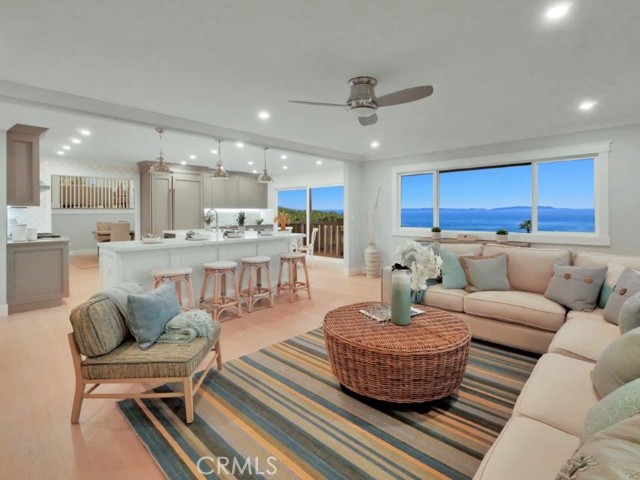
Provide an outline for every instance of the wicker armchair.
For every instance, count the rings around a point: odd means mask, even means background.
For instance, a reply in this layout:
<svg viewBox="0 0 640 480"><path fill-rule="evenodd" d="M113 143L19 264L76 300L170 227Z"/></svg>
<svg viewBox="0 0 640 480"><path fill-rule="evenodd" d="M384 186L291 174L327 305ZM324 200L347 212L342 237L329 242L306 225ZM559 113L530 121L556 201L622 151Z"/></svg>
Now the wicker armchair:
<svg viewBox="0 0 640 480"><path fill-rule="evenodd" d="M122 315L115 304L105 296L92 299L73 309L70 318L74 331L68 337L75 372L76 384L70 423L78 423L84 398L102 399L151 398L184 397L187 424L194 421L194 396L215 361L218 369L222 368L219 338L221 328L219 322L214 322L214 337L210 339L199 337L186 344L156 344L146 350L142 350L130 335ZM163 393L93 393L101 384L118 383L147 383L151 382L182 383L182 391ZM204 371L195 384L193 377L200 363L204 365ZM214 353L205 361L209 352Z"/></svg>

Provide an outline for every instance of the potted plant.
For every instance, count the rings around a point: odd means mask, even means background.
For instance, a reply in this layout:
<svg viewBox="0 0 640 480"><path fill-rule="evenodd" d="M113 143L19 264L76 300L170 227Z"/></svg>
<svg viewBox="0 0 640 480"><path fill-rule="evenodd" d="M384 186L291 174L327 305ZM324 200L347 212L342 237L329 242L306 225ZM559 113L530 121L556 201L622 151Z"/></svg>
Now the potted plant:
<svg viewBox="0 0 640 480"><path fill-rule="evenodd" d="M521 230L526 230L526 233L530 233L532 228L532 223L531 219L527 219L520 223L519 228Z"/></svg>
<svg viewBox="0 0 640 480"><path fill-rule="evenodd" d="M286 224L290 222L290 218L288 214L284 212L280 212L274 219L274 222L278 225L280 230L282 231L286 230Z"/></svg>
<svg viewBox="0 0 640 480"><path fill-rule="evenodd" d="M508 241L508 231L505 229L500 229L496 231L496 238L499 243L503 243Z"/></svg>
<svg viewBox="0 0 640 480"><path fill-rule="evenodd" d="M441 239L441 233L442 231L440 227L436 226L435 226L431 228L432 236L433 240L437 240Z"/></svg>
<svg viewBox="0 0 640 480"><path fill-rule="evenodd" d="M203 218L203 220L205 225L207 229L211 228L211 224L213 223L215 219L215 215L213 211L209 208Z"/></svg>
<svg viewBox="0 0 640 480"><path fill-rule="evenodd" d="M245 231L246 214L244 211L240 211L236 216L236 220L238 225L238 229L240 233L244 233Z"/></svg>

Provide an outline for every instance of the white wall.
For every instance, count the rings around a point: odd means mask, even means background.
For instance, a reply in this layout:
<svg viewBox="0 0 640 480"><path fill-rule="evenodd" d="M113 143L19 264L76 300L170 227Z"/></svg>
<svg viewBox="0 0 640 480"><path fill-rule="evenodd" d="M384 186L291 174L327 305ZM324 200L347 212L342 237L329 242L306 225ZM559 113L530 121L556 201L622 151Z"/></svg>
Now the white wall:
<svg viewBox="0 0 640 480"><path fill-rule="evenodd" d="M586 131L569 134L512 142L423 154L409 157L367 163L363 171L363 182L371 190L383 185L383 192L381 197L382 215L386 220L380 227L378 246L381 251L383 265L390 265L394 260L394 252L396 247L406 242L408 237L392 236L391 231L391 188L393 177L391 170L393 166L435 162L506 153L611 141L609 176L609 219L611 243L609 247L587 247L571 246L572 249L581 249L614 253L640 255L640 224L638 212L640 211L640 194L638 189L640 174L640 125L628 126Z"/></svg>
<svg viewBox="0 0 640 480"><path fill-rule="evenodd" d="M7 213L6 202L7 198L6 183L6 174L7 170L6 155L6 131L0 129L0 171L3 175L0 175L0 316L4 316L8 315L7 297L7 285L6 281L7 271L6 256L7 222Z"/></svg>

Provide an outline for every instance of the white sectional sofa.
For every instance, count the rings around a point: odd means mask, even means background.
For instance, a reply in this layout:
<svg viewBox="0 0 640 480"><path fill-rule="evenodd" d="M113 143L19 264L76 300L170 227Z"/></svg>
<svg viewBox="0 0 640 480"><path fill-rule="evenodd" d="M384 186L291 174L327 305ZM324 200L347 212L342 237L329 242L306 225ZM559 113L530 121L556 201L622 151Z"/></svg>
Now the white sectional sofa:
<svg viewBox="0 0 640 480"><path fill-rule="evenodd" d="M551 259L568 259L575 266L604 266L613 261L640 271L640 257L633 257L583 252L572 253L563 249L513 249L513 247L486 245L484 255L506 252L509 257L509 279L513 287L519 287L521 291L467 293L463 290L449 292L441 287L429 287L424 304L458 312L467 320L471 327L474 337L543 353L517 400L512 416L482 462L473 480L554 480L563 465L579 446L582 427L587 413L599 400L592 383L590 375L595 363L607 346L620 337L619 327L604 320L602 308L590 312L568 311L540 295L542 274L550 276ZM384 298L391 273L386 271L383 283ZM452 245L457 253L467 253L464 246ZM481 303L495 302L491 307ZM450 250L449 244L442 247Z"/></svg>

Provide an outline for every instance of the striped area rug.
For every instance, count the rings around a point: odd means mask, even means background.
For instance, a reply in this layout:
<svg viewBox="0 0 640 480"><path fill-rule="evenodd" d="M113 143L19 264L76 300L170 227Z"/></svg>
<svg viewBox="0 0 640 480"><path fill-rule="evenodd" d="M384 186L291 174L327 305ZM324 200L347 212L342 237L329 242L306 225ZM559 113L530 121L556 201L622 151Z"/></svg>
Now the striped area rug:
<svg viewBox="0 0 640 480"><path fill-rule="evenodd" d="M213 478L337 479L417 479L444 478L465 479L473 476L481 460L510 416L516 399L537 360L534 356L474 341L463 383L456 395L433 403L401 407L362 401L343 392L333 377L327 359L322 332L318 329L224 364L224 370L209 373L196 398L196 420L189 426L185 425L182 399L124 400L118 406L169 479ZM166 391L171 387L164 386L155 390Z"/></svg>

